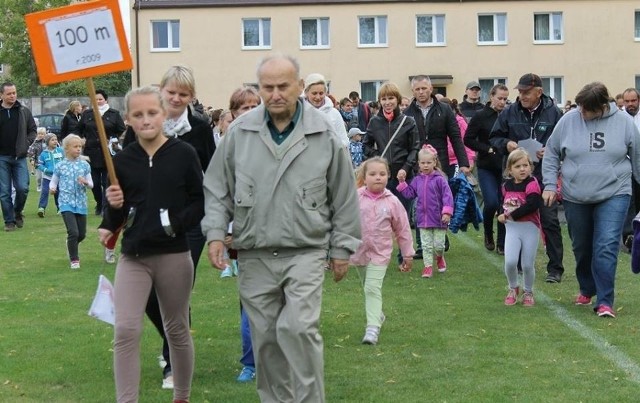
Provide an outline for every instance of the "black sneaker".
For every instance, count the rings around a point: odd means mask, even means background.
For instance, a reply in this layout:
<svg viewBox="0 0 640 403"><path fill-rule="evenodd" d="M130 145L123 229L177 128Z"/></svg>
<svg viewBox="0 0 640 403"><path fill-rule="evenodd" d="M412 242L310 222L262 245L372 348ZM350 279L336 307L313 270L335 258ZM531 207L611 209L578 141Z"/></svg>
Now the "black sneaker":
<svg viewBox="0 0 640 403"><path fill-rule="evenodd" d="M559 273L549 273L546 278L545 281L545 282L550 283L560 283L561 281L561 276L563 276Z"/></svg>
<svg viewBox="0 0 640 403"><path fill-rule="evenodd" d="M423 253L422 249L416 249L416 251L413 258L416 259L423 259Z"/></svg>
<svg viewBox="0 0 640 403"><path fill-rule="evenodd" d="M24 216L20 213L16 213L15 216L15 224L18 228L22 228L24 225Z"/></svg>
<svg viewBox="0 0 640 403"><path fill-rule="evenodd" d="M625 237L624 244L625 248L626 248L628 253L630 253L632 250L633 243L634 239L633 235L628 235Z"/></svg>
<svg viewBox="0 0 640 403"><path fill-rule="evenodd" d="M4 230L7 232L15 231L16 229L16 224L14 223L6 223L4 227Z"/></svg>

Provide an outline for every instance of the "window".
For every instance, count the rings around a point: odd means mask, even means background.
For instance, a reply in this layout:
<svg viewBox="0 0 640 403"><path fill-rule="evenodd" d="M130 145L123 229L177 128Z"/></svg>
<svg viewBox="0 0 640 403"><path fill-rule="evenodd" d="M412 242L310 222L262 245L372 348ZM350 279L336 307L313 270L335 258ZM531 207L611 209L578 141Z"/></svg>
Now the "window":
<svg viewBox="0 0 640 403"><path fill-rule="evenodd" d="M373 101L377 100L377 95L380 88L385 81L360 81L360 89L361 99L364 101Z"/></svg>
<svg viewBox="0 0 640 403"><path fill-rule="evenodd" d="M634 36L635 40L640 40L640 11L635 11L635 15L634 32Z"/></svg>
<svg viewBox="0 0 640 403"><path fill-rule="evenodd" d="M542 77L543 89L544 93L555 100L555 103L560 107L562 107L564 102L563 85L563 77Z"/></svg>
<svg viewBox="0 0 640 403"><path fill-rule="evenodd" d="M506 78L482 78L478 80L481 88L480 100L483 102L489 100L489 95L492 87L497 84L506 84Z"/></svg>
<svg viewBox="0 0 640 403"><path fill-rule="evenodd" d="M507 20L506 13L500 13L498 14L478 15L478 44L484 44L494 45L497 44L507 44Z"/></svg>
<svg viewBox="0 0 640 403"><path fill-rule="evenodd" d="M420 15L416 17L416 46L445 46L445 15Z"/></svg>
<svg viewBox="0 0 640 403"><path fill-rule="evenodd" d="M640 75L636 75L635 78L635 87L636 89L640 89Z"/></svg>
<svg viewBox="0 0 640 403"><path fill-rule="evenodd" d="M329 48L329 18L303 18L301 21L301 48Z"/></svg>
<svg viewBox="0 0 640 403"><path fill-rule="evenodd" d="M376 16L374 17L359 17L358 33L359 37L359 46L364 47L378 47L387 46L387 16Z"/></svg>
<svg viewBox="0 0 640 403"><path fill-rule="evenodd" d="M534 43L561 43L563 40L563 15L559 11L554 13L544 13L534 14Z"/></svg>
<svg viewBox="0 0 640 403"><path fill-rule="evenodd" d="M152 51L180 51L180 20L165 20L163 21L151 21L151 35Z"/></svg>
<svg viewBox="0 0 640 403"><path fill-rule="evenodd" d="M243 19L243 49L271 49L271 22L270 18L261 18L259 19Z"/></svg>

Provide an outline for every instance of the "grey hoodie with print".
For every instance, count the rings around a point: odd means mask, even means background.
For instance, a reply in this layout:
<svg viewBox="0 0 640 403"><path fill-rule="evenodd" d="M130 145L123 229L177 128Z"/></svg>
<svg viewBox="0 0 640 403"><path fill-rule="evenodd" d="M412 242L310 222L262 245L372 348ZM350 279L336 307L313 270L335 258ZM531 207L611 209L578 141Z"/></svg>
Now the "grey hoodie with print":
<svg viewBox="0 0 640 403"><path fill-rule="evenodd" d="M609 109L600 119L584 120L579 109L571 110L560 119L547 142L542 163L543 184L545 191L557 191L558 173L562 175L562 196L564 200L580 204L597 203L616 195L631 194L632 171L636 178L640 178L640 133L629 115L618 110L615 103L610 103Z"/></svg>

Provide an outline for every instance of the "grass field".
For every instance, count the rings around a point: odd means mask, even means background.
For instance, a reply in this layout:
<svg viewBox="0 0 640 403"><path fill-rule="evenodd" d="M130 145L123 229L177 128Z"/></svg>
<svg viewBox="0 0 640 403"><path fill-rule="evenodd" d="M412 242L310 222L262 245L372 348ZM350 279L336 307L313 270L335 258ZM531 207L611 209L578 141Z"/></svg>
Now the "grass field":
<svg viewBox="0 0 640 403"><path fill-rule="evenodd" d="M391 266L383 289L386 320L377 346L360 345L365 325L362 290L355 269L339 284L326 277L322 315L322 329L325 345L326 395L329 402L635 402L640 390L640 280L629 271L629 255L621 253L616 286L617 319L598 318L590 308L572 304L577 291L572 256L565 231L565 275L561 284L544 284L544 252L539 253L535 294L537 303L533 308L503 306L506 286L501 257L484 249L481 233L474 230L450 236L452 247L447 256L449 271L421 280L418 260L412 273L401 273ZM97 217L89 217L89 237L80 245L81 270L70 271L64 247L65 231L61 218L52 213L43 219L36 217L36 196L33 182L23 228L12 233L0 232L0 402L110 402L115 400L112 367L112 327L86 315L101 272L112 280L115 266L104 264L96 233ZM254 384L240 385L234 380L240 369L239 307L235 279L221 279L202 256L192 298L193 336L196 349L196 363L191 402L258 402ZM171 402L171 391L161 390L161 371L156 361L162 344L150 322L146 322L142 345L142 365L141 402Z"/></svg>

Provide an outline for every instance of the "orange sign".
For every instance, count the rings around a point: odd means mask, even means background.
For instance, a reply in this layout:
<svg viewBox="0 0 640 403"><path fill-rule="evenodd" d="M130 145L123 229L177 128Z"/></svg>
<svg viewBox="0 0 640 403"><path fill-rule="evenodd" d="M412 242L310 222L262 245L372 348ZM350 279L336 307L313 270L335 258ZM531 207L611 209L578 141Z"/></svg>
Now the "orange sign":
<svg viewBox="0 0 640 403"><path fill-rule="evenodd" d="M26 15L25 20L41 85L45 85L103 74L132 69L132 63L117 0L96 0L38 12Z"/></svg>

